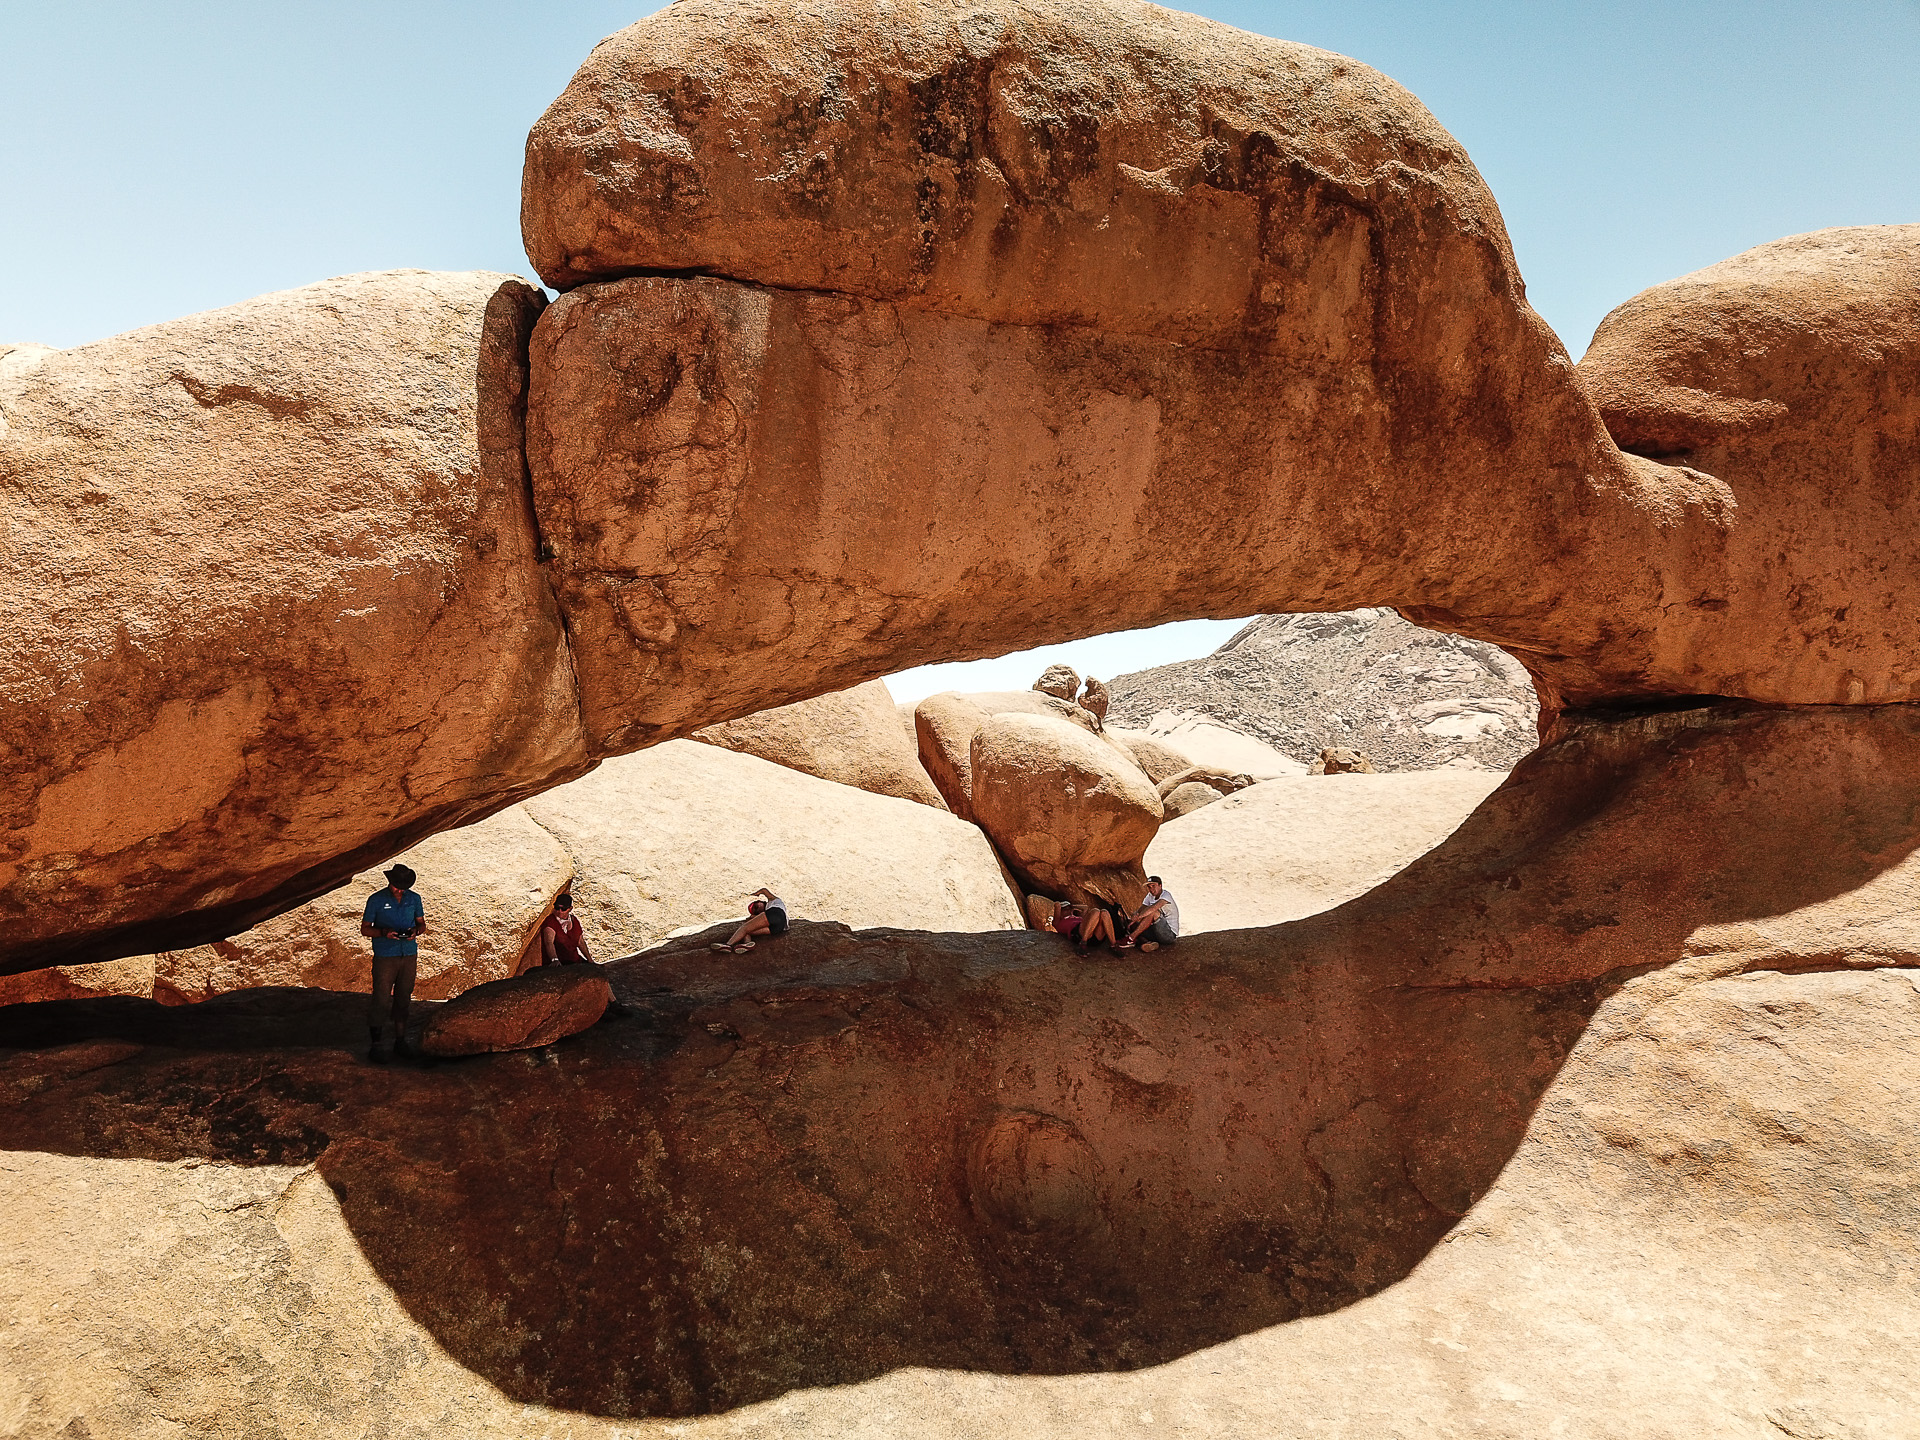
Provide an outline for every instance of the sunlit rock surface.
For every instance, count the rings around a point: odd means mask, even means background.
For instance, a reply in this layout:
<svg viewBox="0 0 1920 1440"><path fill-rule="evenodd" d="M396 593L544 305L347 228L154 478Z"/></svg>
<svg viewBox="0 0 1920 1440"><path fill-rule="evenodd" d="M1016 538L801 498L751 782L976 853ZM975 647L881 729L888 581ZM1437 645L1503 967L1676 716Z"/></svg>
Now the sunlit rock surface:
<svg viewBox="0 0 1920 1440"><path fill-rule="evenodd" d="M1920 725L1910 713L1718 709L1585 726L1522 766L1449 840L1355 903L1271 930L1195 936L1159 954L1082 962L1053 935L944 936L807 924L744 961L717 967L698 936L609 970L628 1014L542 1053L388 1070L359 1062L360 1001L316 992L260 991L175 1010L136 1000L63 1002L0 1013L0 1132L10 1395L45 1431L251 1433L270 1427L608 1437L642 1417L684 1419L688 1434L1079 1434L1146 1421L1215 1433L1540 1435L1634 1433L1649 1414L1691 1435L1750 1436L1761 1426L1897 1435L1917 1401L1914 1188L1920 995L1913 983L1920 834L1905 796L1920 773Z"/></svg>

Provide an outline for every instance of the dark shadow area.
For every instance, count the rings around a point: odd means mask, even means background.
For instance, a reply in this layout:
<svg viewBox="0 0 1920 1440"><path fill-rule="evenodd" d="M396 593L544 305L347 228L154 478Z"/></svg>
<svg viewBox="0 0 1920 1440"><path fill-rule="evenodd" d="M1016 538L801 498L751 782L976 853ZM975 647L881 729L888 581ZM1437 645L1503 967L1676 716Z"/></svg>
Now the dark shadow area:
<svg viewBox="0 0 1920 1440"><path fill-rule="evenodd" d="M1158 954L1078 960L1057 936L875 932L804 922L750 958L713 959L698 936L608 968L629 1013L550 1050L383 1071L361 1063L362 997L260 990L174 1010L141 1001L70 1001L0 1010L0 1147L78 1155L318 1166L365 1254L408 1310L455 1359L515 1400L621 1417L698 1415L911 1366L1047 1375L1140 1367L1355 1301L1399 1281L1494 1183L1594 1009L1627 977L1675 962L1701 927L1773 916L1854 890L1920 845L1920 722L1899 706L1859 713L1717 707L1588 724L1530 759L1448 841L1368 895L1330 912L1266 930L1199 935Z"/></svg>

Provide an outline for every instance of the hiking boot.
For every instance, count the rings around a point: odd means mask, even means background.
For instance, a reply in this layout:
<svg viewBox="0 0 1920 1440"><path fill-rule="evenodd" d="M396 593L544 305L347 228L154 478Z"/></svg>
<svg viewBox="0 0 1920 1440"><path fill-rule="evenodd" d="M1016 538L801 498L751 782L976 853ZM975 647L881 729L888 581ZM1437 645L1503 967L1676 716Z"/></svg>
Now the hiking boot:
<svg viewBox="0 0 1920 1440"><path fill-rule="evenodd" d="M389 1063L392 1057L391 1051L384 1046L382 1032L378 1029L371 1029L367 1058L370 1063L379 1064Z"/></svg>
<svg viewBox="0 0 1920 1440"><path fill-rule="evenodd" d="M409 1042L404 1032L397 1037L393 1049L394 1058L411 1059L418 1058L420 1052Z"/></svg>

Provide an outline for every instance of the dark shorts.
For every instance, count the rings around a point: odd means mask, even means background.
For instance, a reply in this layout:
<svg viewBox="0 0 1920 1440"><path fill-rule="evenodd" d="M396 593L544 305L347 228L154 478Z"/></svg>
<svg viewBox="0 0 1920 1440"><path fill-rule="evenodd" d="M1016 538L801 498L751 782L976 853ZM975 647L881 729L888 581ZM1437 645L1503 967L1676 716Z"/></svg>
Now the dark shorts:
<svg viewBox="0 0 1920 1440"><path fill-rule="evenodd" d="M1174 943L1178 937L1165 917L1158 917L1142 936L1142 940L1151 940L1167 946Z"/></svg>
<svg viewBox="0 0 1920 1440"><path fill-rule="evenodd" d="M775 937L785 934L788 928L788 915L784 908L775 909L770 907L763 912L769 923L769 937Z"/></svg>

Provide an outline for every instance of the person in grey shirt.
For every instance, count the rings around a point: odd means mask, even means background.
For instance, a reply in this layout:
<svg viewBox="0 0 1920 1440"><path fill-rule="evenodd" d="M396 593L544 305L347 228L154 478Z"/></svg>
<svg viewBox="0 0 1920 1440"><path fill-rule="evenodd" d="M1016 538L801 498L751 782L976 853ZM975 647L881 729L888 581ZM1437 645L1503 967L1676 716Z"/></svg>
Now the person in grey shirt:
<svg viewBox="0 0 1920 1440"><path fill-rule="evenodd" d="M1164 887L1159 876L1150 876L1144 902L1130 920L1127 936L1117 948L1127 948L1137 943L1145 951L1157 950L1160 946L1174 943L1179 933L1179 911L1174 898Z"/></svg>

